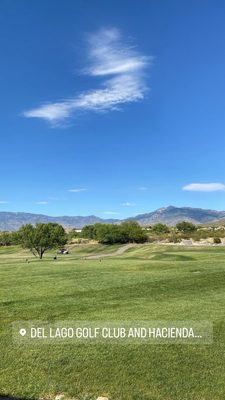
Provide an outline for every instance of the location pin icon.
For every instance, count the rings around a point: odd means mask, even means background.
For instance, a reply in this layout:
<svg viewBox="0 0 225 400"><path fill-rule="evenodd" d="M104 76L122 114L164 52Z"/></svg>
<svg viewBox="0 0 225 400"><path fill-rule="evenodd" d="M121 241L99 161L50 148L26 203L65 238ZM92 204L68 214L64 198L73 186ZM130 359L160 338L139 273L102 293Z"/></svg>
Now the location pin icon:
<svg viewBox="0 0 225 400"><path fill-rule="evenodd" d="M22 328L23 329L20 329L19 333L21 336L25 336L26 334L26 329Z"/></svg>

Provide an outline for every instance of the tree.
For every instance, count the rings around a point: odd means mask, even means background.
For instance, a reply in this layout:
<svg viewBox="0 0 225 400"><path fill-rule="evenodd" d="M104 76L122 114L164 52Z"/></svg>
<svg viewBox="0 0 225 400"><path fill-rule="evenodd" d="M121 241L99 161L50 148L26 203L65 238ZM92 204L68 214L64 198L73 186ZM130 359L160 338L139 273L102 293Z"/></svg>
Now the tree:
<svg viewBox="0 0 225 400"><path fill-rule="evenodd" d="M0 232L0 246L8 246L12 245L12 234L9 232Z"/></svg>
<svg viewBox="0 0 225 400"><path fill-rule="evenodd" d="M93 224L95 225L88 225L84 226L82 230L81 235L83 238L92 239L96 239L95 234L95 228L97 224Z"/></svg>
<svg viewBox="0 0 225 400"><path fill-rule="evenodd" d="M183 221L179 223L176 226L177 230L184 233L191 233L195 231L196 231L197 228L196 227L193 223L185 221Z"/></svg>
<svg viewBox="0 0 225 400"><path fill-rule="evenodd" d="M139 226L137 222L133 221L126 221L118 225L111 224L107 224L95 223L97 224L87 226L82 229L82 237L94 239L101 243L105 244L124 243L134 242L141 243L145 242L148 238L146 232Z"/></svg>
<svg viewBox="0 0 225 400"><path fill-rule="evenodd" d="M158 224L154 224L152 227L152 231L157 234L162 234L169 233L170 231L167 225L160 223L156 223Z"/></svg>
<svg viewBox="0 0 225 400"><path fill-rule="evenodd" d="M105 244L109 244L120 243L121 241L119 229L119 227L118 225L108 224L103 224L97 223L99 224L95 224L95 238L101 243Z"/></svg>
<svg viewBox="0 0 225 400"><path fill-rule="evenodd" d="M75 228L71 230L70 230L67 235L68 241L71 241L73 239L81 238L81 232L77 232Z"/></svg>
<svg viewBox="0 0 225 400"><path fill-rule="evenodd" d="M125 221L119 226L120 230L121 237L121 241L124 243L132 242L137 243L143 243L147 241L148 237L146 233L139 224L135 221Z"/></svg>
<svg viewBox="0 0 225 400"><path fill-rule="evenodd" d="M60 247L60 246L64 246L67 241L66 234L64 228L60 225L56 223L50 223L44 224L45 223L40 223L35 226L29 224L22 226L18 232L19 236L19 241L22 247L29 249L36 257L38 256L41 260L44 253L48 250Z"/></svg>

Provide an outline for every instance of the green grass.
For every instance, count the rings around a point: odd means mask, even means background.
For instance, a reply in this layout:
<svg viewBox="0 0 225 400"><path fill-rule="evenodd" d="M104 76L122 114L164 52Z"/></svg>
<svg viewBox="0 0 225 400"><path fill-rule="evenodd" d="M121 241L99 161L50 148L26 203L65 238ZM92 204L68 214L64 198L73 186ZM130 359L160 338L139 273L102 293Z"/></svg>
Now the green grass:
<svg viewBox="0 0 225 400"><path fill-rule="evenodd" d="M20 398L32 398L49 397L62 393L80 400L96 399L100 394L116 400L224 400L225 394L225 247L197 248L184 248L173 246L139 245L129 250L121 256L95 260L83 260L84 255L97 254L116 251L118 246L81 246L72 247L70 255L58 257L57 261L53 262L53 254L47 254L41 262L28 252L17 248L0 248L0 395L8 395ZM161 320L209 320L214 322L214 341L212 345L188 345L180 344L146 345L94 344L72 345L18 346L12 342L11 323L18 320L36 320L65 320ZM26 263L25 259L29 257L30 263Z"/></svg>

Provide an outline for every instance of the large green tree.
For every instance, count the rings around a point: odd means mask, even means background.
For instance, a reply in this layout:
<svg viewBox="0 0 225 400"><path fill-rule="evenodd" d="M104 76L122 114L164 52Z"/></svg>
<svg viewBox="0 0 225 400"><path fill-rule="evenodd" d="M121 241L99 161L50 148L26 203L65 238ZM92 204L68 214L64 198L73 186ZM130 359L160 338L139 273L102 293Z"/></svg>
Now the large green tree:
<svg viewBox="0 0 225 400"><path fill-rule="evenodd" d="M197 230L196 226L192 223L187 221L183 221L179 223L176 226L177 230L184 233L191 233Z"/></svg>
<svg viewBox="0 0 225 400"><path fill-rule="evenodd" d="M95 225L95 237L100 243L107 244L121 243L121 237L120 230L118 225L108 224L100 224L100 223Z"/></svg>
<svg viewBox="0 0 225 400"><path fill-rule="evenodd" d="M170 231L168 226L164 224L160 223L157 223L152 226L152 231L157 234L162 234L169 233Z"/></svg>
<svg viewBox="0 0 225 400"><path fill-rule="evenodd" d="M102 224L98 223L91 226L87 226L82 229L82 237L94 239L101 243L105 244L122 243L127 243L132 242L141 243L146 242L148 238L145 231L141 227L136 221L126 221L122 223L117 225L113 224Z"/></svg>
<svg viewBox="0 0 225 400"><path fill-rule="evenodd" d="M18 232L19 237L19 241L22 247L29 249L36 257L42 258L44 253L48 250L64 246L67 241L66 234L64 228L60 225L55 223L51 223L43 224L45 223L40 223L35 226L29 224L22 226Z"/></svg>
<svg viewBox="0 0 225 400"><path fill-rule="evenodd" d="M95 225L87 225L83 227L82 231L82 235L80 235L84 238L91 239L96 239L95 232L95 228L97 224L93 224Z"/></svg>
<svg viewBox="0 0 225 400"><path fill-rule="evenodd" d="M10 246L12 243L12 234L9 232L0 232L0 246Z"/></svg>
<svg viewBox="0 0 225 400"><path fill-rule="evenodd" d="M126 221L121 224L120 227L121 241L125 243L131 242L136 243L142 243L146 242L148 238L146 233L139 224L135 221L129 220L131 221Z"/></svg>

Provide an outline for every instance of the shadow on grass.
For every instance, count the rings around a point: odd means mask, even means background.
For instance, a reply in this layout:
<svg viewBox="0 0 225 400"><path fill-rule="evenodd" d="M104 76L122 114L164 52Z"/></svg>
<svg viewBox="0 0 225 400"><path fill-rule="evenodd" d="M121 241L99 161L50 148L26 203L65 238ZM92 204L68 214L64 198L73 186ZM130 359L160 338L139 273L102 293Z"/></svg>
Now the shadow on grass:
<svg viewBox="0 0 225 400"><path fill-rule="evenodd" d="M191 256L182 255L178 254L162 253L156 253L151 259L151 260L164 261L191 261L195 260L195 258Z"/></svg>

